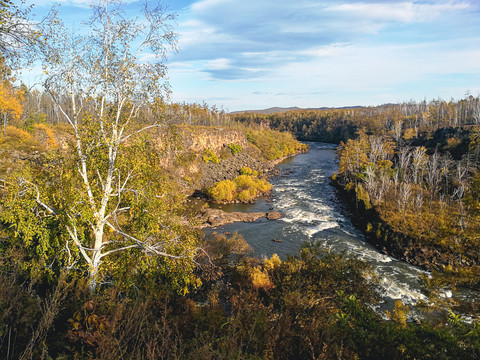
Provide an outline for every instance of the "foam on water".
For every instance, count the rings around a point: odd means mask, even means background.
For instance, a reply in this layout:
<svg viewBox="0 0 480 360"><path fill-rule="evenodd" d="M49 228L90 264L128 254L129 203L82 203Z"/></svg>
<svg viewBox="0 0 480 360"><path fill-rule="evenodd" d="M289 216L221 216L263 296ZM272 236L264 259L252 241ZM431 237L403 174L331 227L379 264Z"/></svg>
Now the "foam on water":
<svg viewBox="0 0 480 360"><path fill-rule="evenodd" d="M287 212L285 216L281 220L285 222L299 222L303 223L310 224L317 221L331 221L330 217L323 214L319 214L309 211L298 208L294 208Z"/></svg>
<svg viewBox="0 0 480 360"><path fill-rule="evenodd" d="M338 223L325 221L318 225L317 226L309 227L303 230L304 234L311 238L314 235L328 229L335 228L339 226Z"/></svg>
<svg viewBox="0 0 480 360"><path fill-rule="evenodd" d="M393 260L390 256L374 251L376 250L368 249L363 249L362 252L362 258L365 259L369 259L384 263L388 263L393 261Z"/></svg>
<svg viewBox="0 0 480 360"><path fill-rule="evenodd" d="M380 280L380 286L383 290L384 296L393 299L401 299L404 304L413 304L420 300L426 300L426 296L422 294L417 280L419 273L415 268L405 274L405 269L396 269L393 258L378 251L359 239L360 234L354 230L349 221L340 213L335 204L330 204L330 198L325 196L325 187L329 186L324 169L311 167L303 170L301 179L298 169L294 168L291 177L281 177L275 185L275 194L274 209L284 212L284 217L280 220L284 225L283 234L303 234L306 238L318 240L330 251L339 251L354 255L372 264L374 271ZM325 236L325 231L337 228L347 236L333 235ZM400 274L403 279L409 279L408 283L398 280Z"/></svg>
<svg viewBox="0 0 480 360"><path fill-rule="evenodd" d="M401 299L404 304L416 304L420 300L426 301L427 297L418 290L412 289L408 284L399 282L394 280L387 276L382 276L379 281L379 284L385 292L384 295L392 299Z"/></svg>
<svg viewBox="0 0 480 360"><path fill-rule="evenodd" d="M303 241L308 240L317 241L328 251L353 255L370 263L376 276L380 279L380 286L386 301L401 299L404 304L414 304L420 300L428 300L422 292L422 286L418 279L420 275L429 275L425 271L396 260L380 252L365 242L362 234L354 228L349 219L342 214L342 209L328 180L330 174L337 170L334 146L327 144L312 144L310 153L297 156L280 165L279 169L283 171L285 175L274 179L273 201L266 205L276 211L280 211L284 216L280 221L263 223L257 227L246 224L241 226L251 226L253 230L245 238L254 249L258 250L259 255L272 253L284 249L283 255L295 254ZM280 244L271 241L274 236L284 241ZM445 297L452 296L451 292L446 292Z"/></svg>

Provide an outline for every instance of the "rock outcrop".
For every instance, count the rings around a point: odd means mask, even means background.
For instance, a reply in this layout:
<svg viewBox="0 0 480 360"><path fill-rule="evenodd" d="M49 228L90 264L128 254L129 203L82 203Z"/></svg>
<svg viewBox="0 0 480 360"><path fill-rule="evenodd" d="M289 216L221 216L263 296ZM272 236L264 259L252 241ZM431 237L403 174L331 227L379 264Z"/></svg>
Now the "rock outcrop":
<svg viewBox="0 0 480 360"><path fill-rule="evenodd" d="M197 221L200 228L211 227L217 227L236 222L252 222L256 221L261 218L266 218L270 220L276 220L281 218L283 216L277 212L255 212L251 213L235 212L226 212L220 209L206 208L201 211L197 216Z"/></svg>
<svg viewBox="0 0 480 360"><path fill-rule="evenodd" d="M179 127L178 131L181 135L184 148L196 152L201 152L207 148L217 153L230 144L234 144L242 146L244 148L248 146L248 142L244 133L244 132L238 130L225 128L203 127L188 127Z"/></svg>
<svg viewBox="0 0 480 360"><path fill-rule="evenodd" d="M267 174L273 167L269 162L258 160L246 152L241 152L227 159L222 160L219 164L211 163L202 163L200 166L202 176L195 184L198 190L204 189L209 187L220 181L228 179L230 180L240 175L240 169L243 167L248 167L254 170L260 171Z"/></svg>

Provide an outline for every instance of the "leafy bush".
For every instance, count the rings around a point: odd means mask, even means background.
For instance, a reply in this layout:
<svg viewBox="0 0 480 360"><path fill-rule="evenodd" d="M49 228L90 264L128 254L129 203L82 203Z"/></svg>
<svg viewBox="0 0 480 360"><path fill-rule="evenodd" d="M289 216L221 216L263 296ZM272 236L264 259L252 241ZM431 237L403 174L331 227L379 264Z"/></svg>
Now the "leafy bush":
<svg viewBox="0 0 480 360"><path fill-rule="evenodd" d="M235 183L229 180L225 180L216 184L207 190L207 195L213 199L214 201L221 202L225 201L229 202L233 200L235 193L237 187Z"/></svg>
<svg viewBox="0 0 480 360"><path fill-rule="evenodd" d="M291 133L285 133L268 129L254 130L256 129L248 129L246 133L247 137L247 140L259 148L265 158L269 160L273 160L296 154L300 152L304 152L308 150L308 145L300 143L295 139Z"/></svg>
<svg viewBox="0 0 480 360"><path fill-rule="evenodd" d="M241 145L237 145L233 143L232 143L228 145L228 147L232 153L234 155L235 155L241 151L242 151L242 147Z"/></svg>
<svg viewBox="0 0 480 360"><path fill-rule="evenodd" d="M47 119L47 115L41 112L40 113L36 113L34 114L30 113L28 117L24 122L23 125L23 129L28 131L31 132L34 130L34 125L37 124L42 124L46 123Z"/></svg>
<svg viewBox="0 0 480 360"><path fill-rule="evenodd" d="M252 175L253 171L251 168L245 166L240 169L240 174L243 175Z"/></svg>
<svg viewBox="0 0 480 360"><path fill-rule="evenodd" d="M225 180L217 183L207 190L207 195L215 201L218 202L230 202L236 200L243 202L247 202L264 193L271 190L273 186L268 181L249 175L240 175L231 181L229 180Z"/></svg>
<svg viewBox="0 0 480 360"><path fill-rule="evenodd" d="M19 128L12 126L7 126L6 132L5 136L1 137L0 143L7 143L11 141L11 142L16 143L20 142L21 143L30 143L34 141L33 136L26 131L23 130Z"/></svg>
<svg viewBox="0 0 480 360"><path fill-rule="evenodd" d="M206 243L205 247L210 257L216 264L224 262L229 260L229 258L236 257L241 257L247 254L252 252L252 249L245 240L238 232L234 232L229 238L224 234L220 234L213 232L211 237Z"/></svg>
<svg viewBox="0 0 480 360"><path fill-rule="evenodd" d="M245 190L240 191L237 195L237 199L241 201L242 202L247 202L255 197L257 193L257 190L253 187L250 188Z"/></svg>
<svg viewBox="0 0 480 360"><path fill-rule="evenodd" d="M215 163L219 163L220 161L220 159L218 157L211 149L208 148L204 150L203 157L203 161L206 163L210 162Z"/></svg>
<svg viewBox="0 0 480 360"><path fill-rule="evenodd" d="M250 175L256 177L258 177L260 174L260 172L256 170L252 170L251 168L245 166L240 169L240 174L243 175Z"/></svg>

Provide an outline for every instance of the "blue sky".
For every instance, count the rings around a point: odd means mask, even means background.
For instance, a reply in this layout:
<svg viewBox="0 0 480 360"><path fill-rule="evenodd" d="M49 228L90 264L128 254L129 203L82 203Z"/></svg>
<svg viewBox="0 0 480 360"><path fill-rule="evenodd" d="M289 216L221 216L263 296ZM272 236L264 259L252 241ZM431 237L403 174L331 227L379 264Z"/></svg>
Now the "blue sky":
<svg viewBox="0 0 480 360"><path fill-rule="evenodd" d="M324 106L375 105L392 102L438 98L462 98L468 92L476 97L480 92L480 0L399 1L315 0L203 0L197 1L171 0L164 3L177 14L177 31L180 36L178 54L169 56L168 64L173 101L206 103L232 111L246 109L258 109L276 106L320 107ZM62 2L62 15L67 22L78 22L89 13L88 0L66 0ZM38 11L53 4L49 0L36 0ZM133 9L136 1L129 1Z"/></svg>

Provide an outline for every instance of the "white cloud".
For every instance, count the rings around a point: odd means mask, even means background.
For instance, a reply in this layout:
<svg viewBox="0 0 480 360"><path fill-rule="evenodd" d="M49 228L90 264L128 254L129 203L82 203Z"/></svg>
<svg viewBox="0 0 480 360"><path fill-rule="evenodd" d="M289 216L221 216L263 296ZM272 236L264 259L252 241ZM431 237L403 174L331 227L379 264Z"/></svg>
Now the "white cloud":
<svg viewBox="0 0 480 360"><path fill-rule="evenodd" d="M231 66L231 62L229 59L221 58L219 59L211 60L206 63L206 67L210 69L216 70L220 70L229 69Z"/></svg>
<svg viewBox="0 0 480 360"><path fill-rule="evenodd" d="M52 6L56 4L69 5L87 8L89 8L92 3L97 3L100 1L98 0L28 0L25 2L29 5L42 6ZM128 4L137 2L140 0L123 0L124 3Z"/></svg>
<svg viewBox="0 0 480 360"><path fill-rule="evenodd" d="M344 54L350 44L346 43L334 43L334 44L323 46L310 48L302 51L299 51L298 54L316 58L329 57L340 56Z"/></svg>
<svg viewBox="0 0 480 360"><path fill-rule="evenodd" d="M228 4L232 4L234 0L200 0L202 1L195 2L190 8L194 11L207 11L213 7L220 5Z"/></svg>
<svg viewBox="0 0 480 360"><path fill-rule="evenodd" d="M189 3L182 0L178 28L180 35L179 54L171 57L168 66L175 99L180 101L217 99L236 109L255 106L253 104L315 106L312 102L319 101L318 105L336 106L363 103L404 99L401 90L428 96L430 92L450 87L455 92L464 85L473 90L480 81L480 47L478 13L480 6L479 0L343 0L302 0L288 1L258 0L202 0ZM90 0L62 0L65 7L89 5ZM37 0L36 3L51 4L50 0Z"/></svg>
<svg viewBox="0 0 480 360"><path fill-rule="evenodd" d="M423 4L416 2L403 2L395 4L375 3L352 3L328 6L323 10L327 11L336 12L347 16L369 21L396 22L419 22L430 21L442 14L457 11L465 10L471 7L468 3L455 3L449 2L437 4Z"/></svg>

